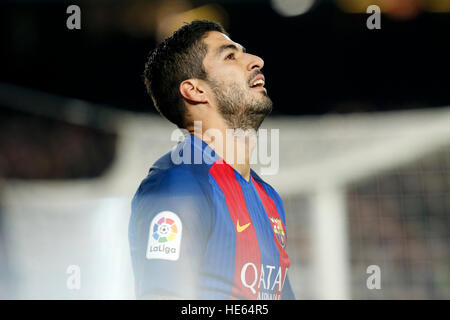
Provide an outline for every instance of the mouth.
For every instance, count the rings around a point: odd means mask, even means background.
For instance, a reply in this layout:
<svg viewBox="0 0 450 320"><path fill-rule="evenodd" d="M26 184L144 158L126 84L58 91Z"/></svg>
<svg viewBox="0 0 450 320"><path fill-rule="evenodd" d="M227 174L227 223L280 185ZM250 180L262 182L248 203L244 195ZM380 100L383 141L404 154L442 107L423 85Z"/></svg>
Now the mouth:
<svg viewBox="0 0 450 320"><path fill-rule="evenodd" d="M265 79L263 75L262 74L258 74L250 83L250 88L253 89L258 90L262 90L267 91L264 87L265 83Z"/></svg>

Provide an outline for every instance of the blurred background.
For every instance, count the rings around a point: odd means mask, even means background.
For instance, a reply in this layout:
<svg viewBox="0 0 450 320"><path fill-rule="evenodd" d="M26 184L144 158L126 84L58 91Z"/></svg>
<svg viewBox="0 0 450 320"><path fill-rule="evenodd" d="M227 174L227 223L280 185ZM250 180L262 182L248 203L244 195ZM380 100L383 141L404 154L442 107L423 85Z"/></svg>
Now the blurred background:
<svg viewBox="0 0 450 320"><path fill-rule="evenodd" d="M0 3L0 236L0 299L134 299L133 278L129 259L127 232L131 198L153 162L176 143L169 138L174 127L156 113L142 83L142 73L148 52L185 22L198 19L221 21L234 40L265 60L266 87L274 103L274 113L263 123L263 128L280 129L280 169L277 175L263 176L283 197L288 221L288 250L291 260L290 277L297 299L450 299L450 31L450 0L231 0L213 1L191 0L116 0L76 1L50 0L7 0ZM66 8L74 3L81 8L81 30L68 30ZM381 29L370 30L366 27L367 7L374 4L381 8ZM381 272L381 289L367 288L367 267L377 265ZM80 267L80 288L68 285L73 274L71 265Z"/></svg>

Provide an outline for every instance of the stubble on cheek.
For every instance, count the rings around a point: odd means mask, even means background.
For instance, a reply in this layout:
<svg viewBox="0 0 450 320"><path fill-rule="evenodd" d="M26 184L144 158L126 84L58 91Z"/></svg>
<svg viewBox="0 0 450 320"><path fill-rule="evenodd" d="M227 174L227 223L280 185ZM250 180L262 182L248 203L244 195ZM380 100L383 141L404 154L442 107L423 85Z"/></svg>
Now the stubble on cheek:
<svg viewBox="0 0 450 320"><path fill-rule="evenodd" d="M268 96L262 92L257 92L262 96L257 97L250 90L236 83L229 84L214 82L212 86L219 111L230 128L246 130L252 129L257 130L264 119L272 110L272 102Z"/></svg>

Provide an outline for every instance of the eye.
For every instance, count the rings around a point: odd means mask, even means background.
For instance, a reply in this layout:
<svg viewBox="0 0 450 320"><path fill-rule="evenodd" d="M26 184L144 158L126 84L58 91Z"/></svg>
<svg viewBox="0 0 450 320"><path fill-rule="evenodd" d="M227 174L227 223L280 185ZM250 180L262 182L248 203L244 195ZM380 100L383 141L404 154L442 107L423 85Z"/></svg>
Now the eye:
<svg viewBox="0 0 450 320"><path fill-rule="evenodd" d="M234 59L235 56L234 53L231 53L227 55L225 59L227 60L231 60Z"/></svg>

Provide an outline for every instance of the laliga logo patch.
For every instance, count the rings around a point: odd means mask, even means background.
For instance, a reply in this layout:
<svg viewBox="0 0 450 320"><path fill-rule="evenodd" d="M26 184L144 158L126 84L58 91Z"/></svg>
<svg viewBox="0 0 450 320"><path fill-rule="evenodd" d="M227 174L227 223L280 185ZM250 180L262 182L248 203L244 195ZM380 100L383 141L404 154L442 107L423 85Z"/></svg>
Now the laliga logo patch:
<svg viewBox="0 0 450 320"><path fill-rule="evenodd" d="M282 221L278 218L270 217L270 220L272 224L274 233L278 241L283 248L285 247L286 243L286 236L283 228Z"/></svg>
<svg viewBox="0 0 450 320"><path fill-rule="evenodd" d="M178 260L180 248L182 229L181 221L177 215L170 211L164 211L157 214L153 219L150 225L148 245L146 255L146 259L155 259Z"/></svg>

